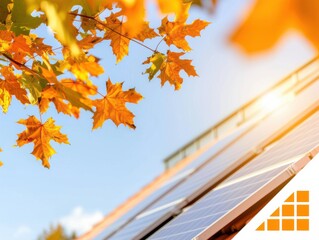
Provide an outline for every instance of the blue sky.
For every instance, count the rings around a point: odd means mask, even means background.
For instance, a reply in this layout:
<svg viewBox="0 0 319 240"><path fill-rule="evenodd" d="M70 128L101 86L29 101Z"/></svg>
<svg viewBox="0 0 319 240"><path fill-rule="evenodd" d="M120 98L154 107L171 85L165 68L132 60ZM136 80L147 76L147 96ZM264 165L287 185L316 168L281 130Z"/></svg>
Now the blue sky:
<svg viewBox="0 0 319 240"><path fill-rule="evenodd" d="M251 1L245 0L220 1L215 14L210 15L193 8L192 19L200 17L213 23L202 33L202 37L190 41L194 51L186 56L192 59L200 78L185 78L182 88L179 92L166 84L162 89L158 79L149 82L146 75L140 75L146 69L141 64L151 52L133 44L129 56L117 65L107 43L101 44L95 52L101 58L106 71L97 81L101 87L109 76L114 81L124 82L124 89L133 87L145 97L138 105L129 106L136 116L135 121L136 131L121 126L117 128L112 122L107 122L102 129L91 131L92 122L90 113L82 113L81 119L77 120L51 112L44 117L54 116L58 125L63 125L62 132L68 134L71 145L55 145L58 154L52 157L50 170L44 169L41 165L30 153L32 149L32 145L21 148L12 147L15 143L17 133L23 131L23 126L15 123L20 119L38 112L33 108L25 108L13 103L7 114L0 117L0 128L1 134L0 145L4 152L0 154L0 158L5 164L0 170L0 239L13 240L24 239L35 239L43 229L60 220L70 228L84 229L80 225L95 220L108 213L140 188L157 176L163 169L162 160L171 153L260 92L280 79L315 55L315 52L302 37L293 32L286 35L272 51L252 57L245 56L238 48L227 41L229 35L238 22L243 11ZM149 45L156 46L157 42L148 42Z"/></svg>

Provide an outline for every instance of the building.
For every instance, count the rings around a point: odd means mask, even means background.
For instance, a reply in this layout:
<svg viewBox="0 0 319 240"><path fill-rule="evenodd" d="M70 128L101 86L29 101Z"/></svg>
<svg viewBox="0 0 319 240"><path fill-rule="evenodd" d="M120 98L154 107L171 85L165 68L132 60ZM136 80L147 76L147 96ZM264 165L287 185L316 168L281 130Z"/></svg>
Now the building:
<svg viewBox="0 0 319 240"><path fill-rule="evenodd" d="M89 232L80 237L81 240L88 239L100 240L105 239L117 240L142 239L172 239L176 240L197 239L230 239L238 233L249 221L261 209L305 166L316 156L319 150L319 80L319 59L315 58L239 109L182 148L165 160L166 171L107 216Z"/></svg>

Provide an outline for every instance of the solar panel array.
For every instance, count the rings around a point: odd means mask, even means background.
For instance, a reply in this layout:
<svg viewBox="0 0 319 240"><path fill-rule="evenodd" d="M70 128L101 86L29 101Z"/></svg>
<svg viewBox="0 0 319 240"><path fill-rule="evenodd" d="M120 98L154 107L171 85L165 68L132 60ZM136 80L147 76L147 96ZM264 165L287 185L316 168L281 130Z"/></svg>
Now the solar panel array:
<svg viewBox="0 0 319 240"><path fill-rule="evenodd" d="M110 225L106 228L93 239L97 240L101 240L107 238L111 236L118 230L126 225L129 221L140 213L152 203L172 189L174 186L180 182L190 174L191 174L194 169L201 165L211 156L227 146L229 144L241 135L247 129L249 125L244 125L236 131L217 142L206 150L206 151L188 165L177 174L177 175L170 179L158 189L156 190L142 201Z"/></svg>
<svg viewBox="0 0 319 240"><path fill-rule="evenodd" d="M193 174L174 187L174 189L170 191L150 206L126 226L109 239L140 239L153 230L170 217L174 215L191 201L199 196L246 161L256 155L256 148L263 147L264 143L271 139L276 137L281 131L286 130L302 116L307 109L318 101L319 82L315 82L311 88L306 89L298 95L294 101L281 108L264 119L228 147L222 151L211 157L210 161L206 164L202 166Z"/></svg>
<svg viewBox="0 0 319 240"><path fill-rule="evenodd" d="M286 164L270 171L264 172L227 186L213 191L199 201L187 211L178 216L176 219L166 225L152 236L148 239L155 240L169 239L174 240L182 240L191 239L194 237L206 228L212 223L216 221L224 215L228 213L229 211L251 195L268 182L276 175L285 169L291 164Z"/></svg>
<svg viewBox="0 0 319 240"><path fill-rule="evenodd" d="M290 165L291 161L286 161L295 157L304 155L319 144L319 113L317 112L296 128L291 132L277 142L269 149L255 158L222 183L225 187L214 189L196 203L185 212L181 214L152 235L150 239L154 240L165 239L191 239L203 230L223 216L238 204L249 197L260 187L272 178L284 168ZM264 169L272 169L275 164L281 166L270 171L261 171ZM253 175L252 178L245 179L245 176ZM251 174L255 172L262 172L262 174ZM235 184L227 184L233 182Z"/></svg>

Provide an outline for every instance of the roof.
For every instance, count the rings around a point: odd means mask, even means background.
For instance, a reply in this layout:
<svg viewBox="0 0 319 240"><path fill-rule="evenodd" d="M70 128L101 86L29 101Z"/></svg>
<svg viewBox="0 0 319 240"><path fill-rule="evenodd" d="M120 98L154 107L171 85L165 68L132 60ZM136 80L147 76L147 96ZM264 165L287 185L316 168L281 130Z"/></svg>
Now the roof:
<svg viewBox="0 0 319 240"><path fill-rule="evenodd" d="M298 75L289 75L296 80L286 85L279 85L285 96L295 96L271 111L258 111L244 124L221 136L214 138L165 171L124 203L108 215L90 231L78 239L119 239L207 239L213 237L217 239L230 239L255 215L276 192L305 166L318 153L319 137L319 98L318 94L319 86L317 71L319 65L317 57L298 70Z"/></svg>

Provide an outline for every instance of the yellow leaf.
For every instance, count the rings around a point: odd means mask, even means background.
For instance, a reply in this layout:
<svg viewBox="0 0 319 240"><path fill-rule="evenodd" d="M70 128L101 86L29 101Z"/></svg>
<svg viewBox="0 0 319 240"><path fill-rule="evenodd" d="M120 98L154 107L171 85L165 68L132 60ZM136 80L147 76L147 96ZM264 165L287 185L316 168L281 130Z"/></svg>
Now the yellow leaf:
<svg viewBox="0 0 319 240"><path fill-rule="evenodd" d="M157 1L161 12L164 13L172 13L179 14L181 12L182 6L182 1L180 0L159 0Z"/></svg>
<svg viewBox="0 0 319 240"><path fill-rule="evenodd" d="M29 143L34 143L34 148L32 153L36 158L41 160L43 166L49 168L50 166L49 160L52 155L56 153L49 142L52 140L59 143L69 144L67 136L60 132L61 126L56 126L54 120L50 117L43 125L35 116L31 116L27 119L22 119L18 121L18 123L26 126L26 130L19 134L18 133L17 146L21 147L22 146Z"/></svg>
<svg viewBox="0 0 319 240"><path fill-rule="evenodd" d="M8 108L11 102L11 96L7 90L5 89L1 89L0 87L0 105L4 114L5 113L8 111Z"/></svg>
<svg viewBox="0 0 319 240"><path fill-rule="evenodd" d="M162 87L166 82L168 82L175 87L175 90L179 90L184 79L180 77L180 71L185 71L188 76L198 76L195 70L194 66L191 65L192 60L182 59L179 58L185 54L183 53L179 53L168 51L167 53L167 57L161 53L157 53L144 62L144 64L151 64L151 66L144 72L149 74L149 79L151 80L155 76L158 71L161 73L157 77L161 79L161 83Z"/></svg>
<svg viewBox="0 0 319 240"><path fill-rule="evenodd" d="M119 3L119 7L122 8L121 13L127 17L126 26L127 31L132 35L138 34L141 30L143 26L145 15L145 4L144 0L120 0Z"/></svg>
<svg viewBox="0 0 319 240"><path fill-rule="evenodd" d="M163 63L167 58L164 54L160 53L156 53L154 54L144 62L143 63L143 64L147 64L151 63L151 65L145 72L145 74L149 74L149 80L153 79L153 78L159 70L160 70Z"/></svg>
<svg viewBox="0 0 319 240"><path fill-rule="evenodd" d="M69 13L73 5L72 1L58 0L27 0L30 10L34 10L35 8L39 8L46 14L48 21L48 25L53 31L56 35L57 39L64 45L69 47L73 55L76 56L80 54L80 49L77 44L75 36L76 34L76 30L72 23L72 18Z"/></svg>
<svg viewBox="0 0 319 240"><path fill-rule="evenodd" d="M104 98L95 100L94 99L93 104L96 108L96 111L94 112L93 119L93 129L101 127L106 120L111 119L116 125L123 124L131 128L135 129L134 120L133 122L134 115L126 108L125 103L138 103L143 97L133 89L130 89L126 91L122 91L122 83L113 84L109 79L106 84L107 95Z"/></svg>

